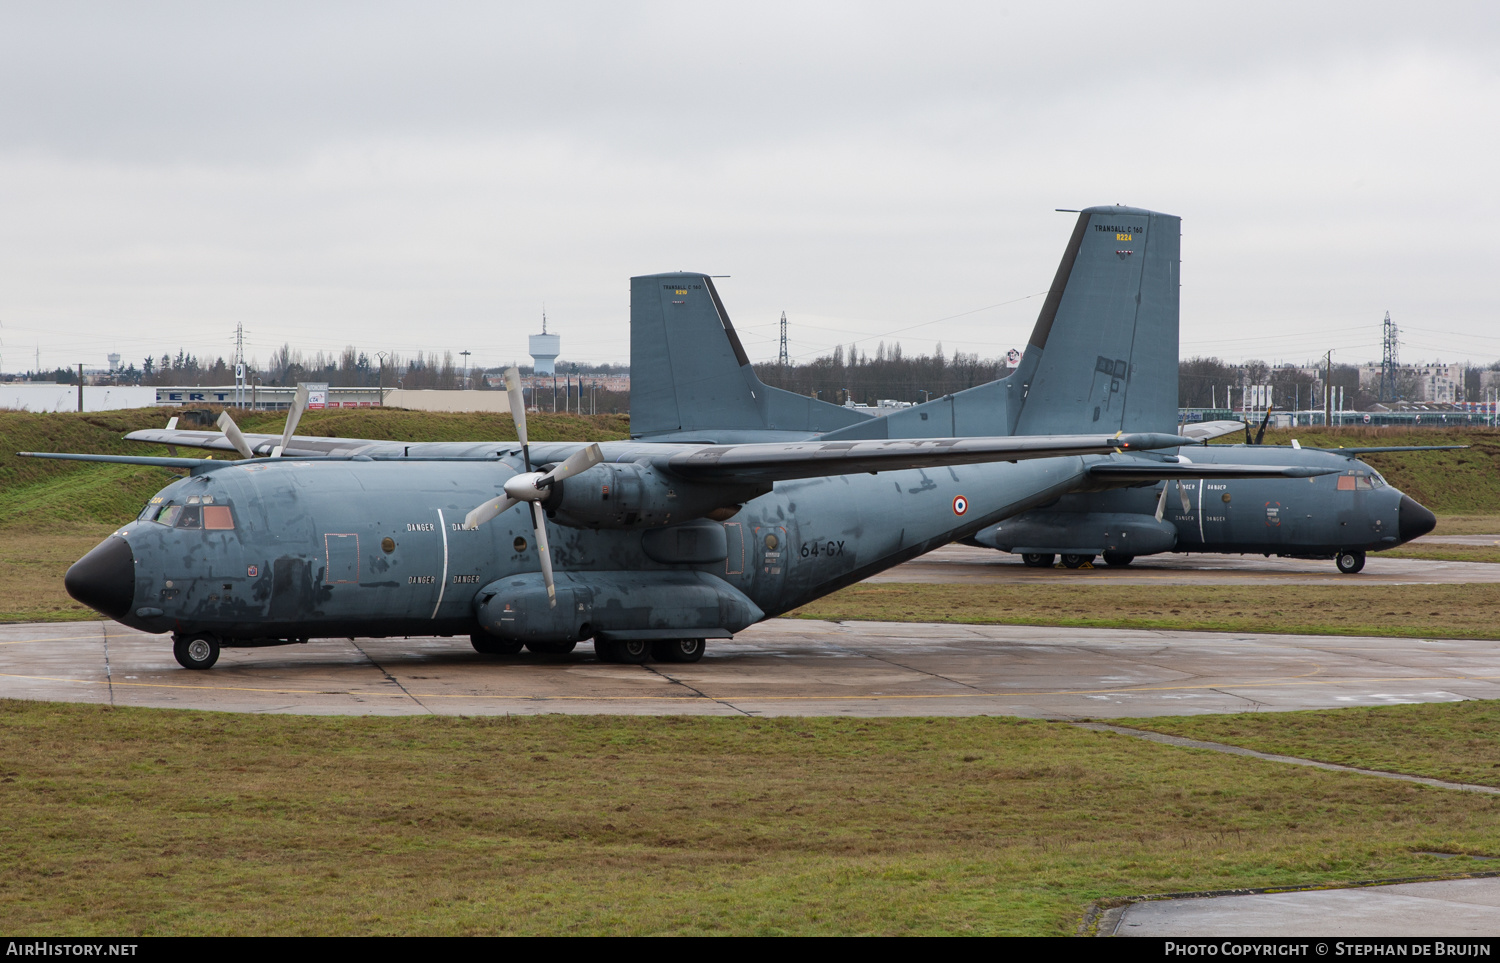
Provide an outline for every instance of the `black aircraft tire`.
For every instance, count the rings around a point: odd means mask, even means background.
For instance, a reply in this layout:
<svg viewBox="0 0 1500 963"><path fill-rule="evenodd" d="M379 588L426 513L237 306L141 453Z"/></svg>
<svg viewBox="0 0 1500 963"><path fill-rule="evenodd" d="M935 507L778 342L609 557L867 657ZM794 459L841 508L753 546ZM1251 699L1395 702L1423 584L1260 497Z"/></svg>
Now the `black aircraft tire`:
<svg viewBox="0 0 1500 963"><path fill-rule="evenodd" d="M523 649L523 643L517 641L500 639L483 632L471 633L470 640L475 651L481 654L492 655L516 655Z"/></svg>
<svg viewBox="0 0 1500 963"><path fill-rule="evenodd" d="M1051 568L1055 561L1055 554L1045 553L1024 553L1022 556L1023 564L1028 567L1039 568Z"/></svg>
<svg viewBox="0 0 1500 963"><path fill-rule="evenodd" d="M1064 554L1062 557L1062 562L1065 567L1071 569L1076 569L1080 568L1087 563L1092 563L1094 555L1084 555Z"/></svg>
<svg viewBox="0 0 1500 963"><path fill-rule="evenodd" d="M653 643L646 640L618 640L613 642L614 652L617 663L639 665L650 661L652 657Z"/></svg>
<svg viewBox="0 0 1500 963"><path fill-rule="evenodd" d="M1339 571L1344 574L1355 574L1361 571L1364 566L1366 559L1365 553L1357 551L1345 551L1339 553L1336 558L1336 565Z"/></svg>
<svg viewBox="0 0 1500 963"><path fill-rule="evenodd" d="M654 642L646 640L604 640L596 638L594 644L600 661L615 664L644 664L652 659Z"/></svg>
<svg viewBox="0 0 1500 963"><path fill-rule="evenodd" d="M204 670L211 668L216 662L220 653L220 644L218 638L213 635L204 633L190 636L174 636L173 647L174 656L181 666L187 669Z"/></svg>
<svg viewBox="0 0 1500 963"><path fill-rule="evenodd" d="M1102 555L1103 561L1108 565L1115 567L1124 567L1130 565L1136 556L1125 554L1107 552Z"/></svg>
<svg viewBox="0 0 1500 963"><path fill-rule="evenodd" d="M706 639L674 639L657 641L652 646L652 656L656 661L678 663L695 663L701 660L706 648Z"/></svg>
<svg viewBox="0 0 1500 963"><path fill-rule="evenodd" d="M525 642L525 647L535 654L542 655L566 655L572 652L576 646L577 642Z"/></svg>

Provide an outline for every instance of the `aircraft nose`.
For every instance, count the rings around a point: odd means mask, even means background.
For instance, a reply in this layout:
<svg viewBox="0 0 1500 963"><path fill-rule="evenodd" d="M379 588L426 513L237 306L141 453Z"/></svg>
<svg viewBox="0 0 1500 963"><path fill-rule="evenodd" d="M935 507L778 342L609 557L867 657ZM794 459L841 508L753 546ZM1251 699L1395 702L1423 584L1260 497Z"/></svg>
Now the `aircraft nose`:
<svg viewBox="0 0 1500 963"><path fill-rule="evenodd" d="M1436 518L1434 514L1407 495L1402 495L1398 511L1398 530L1401 541L1406 542L1431 532L1435 528Z"/></svg>
<svg viewBox="0 0 1500 963"><path fill-rule="evenodd" d="M64 582L67 592L76 600L114 619L120 619L129 612L134 597L135 583L135 560L129 544L122 538L111 536L97 546L70 567L65 576Z"/></svg>

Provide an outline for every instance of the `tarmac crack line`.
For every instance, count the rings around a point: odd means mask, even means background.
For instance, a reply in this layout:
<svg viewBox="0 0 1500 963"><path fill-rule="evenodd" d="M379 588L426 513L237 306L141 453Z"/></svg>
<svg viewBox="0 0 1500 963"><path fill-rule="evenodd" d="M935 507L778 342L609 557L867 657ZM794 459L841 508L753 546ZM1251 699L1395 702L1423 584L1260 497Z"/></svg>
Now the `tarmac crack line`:
<svg viewBox="0 0 1500 963"><path fill-rule="evenodd" d="M1346 772L1425 785L1432 787L1500 796L1500 788L1473 784L1459 783L1407 774L1348 766L1303 758L1262 752L1242 747L1169 735L1155 732L1096 722L1073 722L1074 726L1092 731L1113 733L1180 748L1193 748L1249 757L1260 760L1332 771Z"/></svg>
<svg viewBox="0 0 1500 963"><path fill-rule="evenodd" d="M680 686L708 701L712 701L741 714L746 716L755 717L752 713L724 700L708 695L701 690L681 680L659 670L651 665L645 665L641 667L655 674L672 684Z"/></svg>
<svg viewBox="0 0 1500 963"><path fill-rule="evenodd" d="M845 646L831 641L824 643L831 647L849 653L854 654L922 675L937 679L972 690L981 694L992 696L1002 695L990 691L973 684L960 681L929 670L922 669L900 663L895 660Z"/></svg>
<svg viewBox="0 0 1500 963"><path fill-rule="evenodd" d="M411 692L393 675L380 663L372 657L354 640L350 640L352 646L383 674L388 681L394 685L411 700L430 714L435 714L432 709L426 706L416 695Z"/></svg>
<svg viewBox="0 0 1500 963"><path fill-rule="evenodd" d="M113 689L112 674L108 649L109 633L109 627L108 623L100 623L103 642L104 665L106 673L106 680L108 687L109 700L112 708L115 704Z"/></svg>

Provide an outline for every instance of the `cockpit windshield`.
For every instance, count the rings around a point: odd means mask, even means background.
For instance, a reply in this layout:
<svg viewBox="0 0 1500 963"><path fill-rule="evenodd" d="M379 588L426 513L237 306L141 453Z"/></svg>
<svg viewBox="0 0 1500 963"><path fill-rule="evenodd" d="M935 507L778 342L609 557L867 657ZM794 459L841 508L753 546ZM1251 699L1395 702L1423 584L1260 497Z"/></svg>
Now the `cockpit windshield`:
<svg viewBox="0 0 1500 963"><path fill-rule="evenodd" d="M163 504L155 499L142 510L137 520L150 522L185 530L234 530L235 524L232 510L229 505L216 501L215 496L207 495L196 495L185 498L185 504L171 503Z"/></svg>

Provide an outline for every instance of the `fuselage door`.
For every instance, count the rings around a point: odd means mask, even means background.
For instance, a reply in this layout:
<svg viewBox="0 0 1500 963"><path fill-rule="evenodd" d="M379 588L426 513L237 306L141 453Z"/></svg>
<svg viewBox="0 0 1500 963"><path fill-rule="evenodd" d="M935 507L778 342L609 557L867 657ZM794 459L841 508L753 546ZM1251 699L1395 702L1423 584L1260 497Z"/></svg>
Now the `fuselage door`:
<svg viewBox="0 0 1500 963"><path fill-rule="evenodd" d="M359 538L357 534L338 534L330 533L324 535L325 549L325 564L324 583L329 585L338 584L357 584L359 580Z"/></svg>

